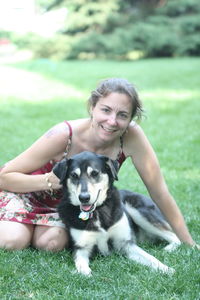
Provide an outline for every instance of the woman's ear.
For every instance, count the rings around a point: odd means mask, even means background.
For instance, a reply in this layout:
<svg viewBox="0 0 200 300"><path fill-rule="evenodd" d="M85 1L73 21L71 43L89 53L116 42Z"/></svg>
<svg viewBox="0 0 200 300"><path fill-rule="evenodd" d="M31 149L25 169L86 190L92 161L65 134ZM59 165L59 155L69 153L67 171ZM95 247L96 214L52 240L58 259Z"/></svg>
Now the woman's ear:
<svg viewBox="0 0 200 300"><path fill-rule="evenodd" d="M93 111L94 107L92 106L90 106L89 113L91 120L93 117Z"/></svg>

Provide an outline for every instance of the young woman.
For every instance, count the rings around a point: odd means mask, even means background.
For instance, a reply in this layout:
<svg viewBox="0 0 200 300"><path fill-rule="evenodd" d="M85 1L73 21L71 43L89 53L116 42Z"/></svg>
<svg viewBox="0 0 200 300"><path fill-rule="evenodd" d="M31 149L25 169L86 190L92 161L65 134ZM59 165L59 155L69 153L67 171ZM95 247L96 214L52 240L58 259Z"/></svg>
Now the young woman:
<svg viewBox="0 0 200 300"><path fill-rule="evenodd" d="M89 102L90 118L67 121L62 122L52 128L35 142L32 146L14 159L8 162L2 169L0 173L0 247L7 249L22 249L31 245L39 249L58 251L67 246L68 236L63 224L57 215L56 208L62 193L62 187L52 171L54 164L65 156L69 157L82 151L87 150L102 154L119 161L120 166L127 157L131 157L133 163L144 183L151 197L158 206L181 241L191 246L196 245L187 229L182 215L175 201L169 192L161 172L157 158L149 142L140 126L131 119L142 116L142 106L135 88L126 79L112 78L103 81L91 95Z"/></svg>

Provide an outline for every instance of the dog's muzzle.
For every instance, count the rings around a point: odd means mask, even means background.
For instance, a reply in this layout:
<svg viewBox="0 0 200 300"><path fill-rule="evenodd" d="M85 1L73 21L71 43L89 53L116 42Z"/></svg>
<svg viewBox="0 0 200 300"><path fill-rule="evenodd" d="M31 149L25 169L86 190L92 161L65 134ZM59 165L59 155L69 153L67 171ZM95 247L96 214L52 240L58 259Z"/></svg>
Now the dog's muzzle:
<svg viewBox="0 0 200 300"><path fill-rule="evenodd" d="M87 203L89 202L90 198L90 194L86 192L82 192L79 196L79 199L82 204Z"/></svg>
<svg viewBox="0 0 200 300"><path fill-rule="evenodd" d="M92 218L93 214L94 209L95 210L98 198L101 190L98 190L97 196L95 201L92 205L86 203L89 202L90 198L90 195L87 193L81 193L79 196L79 200L84 203L81 203L80 208L81 211L79 215L79 218L83 220L88 220L86 219Z"/></svg>

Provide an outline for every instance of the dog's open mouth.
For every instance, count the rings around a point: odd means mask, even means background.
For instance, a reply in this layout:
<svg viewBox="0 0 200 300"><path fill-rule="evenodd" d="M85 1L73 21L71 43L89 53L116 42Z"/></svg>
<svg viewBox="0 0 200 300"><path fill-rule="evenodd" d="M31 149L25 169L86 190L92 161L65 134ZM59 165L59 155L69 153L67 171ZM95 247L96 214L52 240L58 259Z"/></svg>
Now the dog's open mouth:
<svg viewBox="0 0 200 300"><path fill-rule="evenodd" d="M96 202L91 205L82 205L81 203L80 208L80 210L84 212L89 212L87 213L92 212L95 210L96 206Z"/></svg>
<svg viewBox="0 0 200 300"><path fill-rule="evenodd" d="M88 205L80 204L80 208L81 212L86 213L88 214L86 215L92 215L91 213L95 210L98 198L101 190L99 190L97 194L97 195L96 199L94 203L90 205L86 204Z"/></svg>

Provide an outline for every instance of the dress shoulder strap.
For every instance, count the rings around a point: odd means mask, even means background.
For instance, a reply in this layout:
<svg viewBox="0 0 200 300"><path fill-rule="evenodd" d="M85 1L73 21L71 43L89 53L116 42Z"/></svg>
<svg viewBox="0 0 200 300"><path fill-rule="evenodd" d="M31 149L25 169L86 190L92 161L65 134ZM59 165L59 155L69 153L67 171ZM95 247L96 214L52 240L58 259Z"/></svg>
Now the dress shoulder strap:
<svg viewBox="0 0 200 300"><path fill-rule="evenodd" d="M116 159L119 164L119 169L124 161L125 161L126 157L123 151L123 136L120 136L120 147L117 157L117 159Z"/></svg>
<svg viewBox="0 0 200 300"><path fill-rule="evenodd" d="M67 125L69 129L69 135L71 139L72 137L72 128L69 122L65 120L64 123L67 124Z"/></svg>
<svg viewBox="0 0 200 300"><path fill-rule="evenodd" d="M68 157L67 156L70 150L72 142L72 128L69 122L65 120L64 123L68 126L69 130L69 136L66 148L64 153L64 157Z"/></svg>

